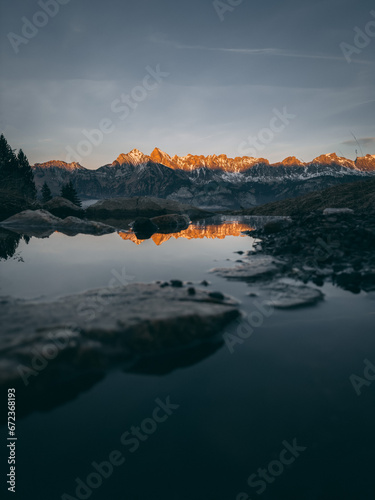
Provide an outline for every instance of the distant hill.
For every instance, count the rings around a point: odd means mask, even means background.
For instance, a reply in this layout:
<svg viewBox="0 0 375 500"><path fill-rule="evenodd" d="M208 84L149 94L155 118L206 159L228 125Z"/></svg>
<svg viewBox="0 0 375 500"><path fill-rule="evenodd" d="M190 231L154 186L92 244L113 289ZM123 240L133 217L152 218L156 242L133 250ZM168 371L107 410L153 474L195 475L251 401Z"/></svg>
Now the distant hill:
<svg viewBox="0 0 375 500"><path fill-rule="evenodd" d="M270 203L239 212L244 215L273 215L294 216L308 213L314 211L322 211L327 208L349 208L356 211L375 212L375 179L370 179L337 186L303 195L298 197Z"/></svg>

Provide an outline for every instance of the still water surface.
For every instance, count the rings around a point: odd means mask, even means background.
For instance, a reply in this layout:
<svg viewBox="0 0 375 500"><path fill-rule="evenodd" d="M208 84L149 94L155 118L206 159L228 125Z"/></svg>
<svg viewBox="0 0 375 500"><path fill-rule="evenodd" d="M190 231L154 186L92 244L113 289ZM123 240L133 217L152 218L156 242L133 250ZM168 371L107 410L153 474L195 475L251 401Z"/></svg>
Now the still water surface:
<svg viewBox="0 0 375 500"><path fill-rule="evenodd" d="M91 462L104 462L115 449L126 459L90 496L93 500L240 500L259 498L281 500L370 500L375 498L374 459L375 382L363 387L359 397L354 390L349 378L352 374L363 376L365 358L375 363L374 312L375 299L370 293L356 295L325 284L326 301L316 306L288 311L276 311L240 345L236 345L233 353L223 344L201 353L199 361L181 359L180 366L165 371L145 366L140 373L126 373L120 368L114 369L89 390L45 413L37 412L17 421L17 498L32 500L62 499L64 492L74 498L86 498L84 490L76 493L76 478L86 479L94 470ZM178 235L159 235L142 243L127 231L99 237L81 235L72 237L56 233L46 239L32 238L27 245L22 239L14 256L0 263L0 294L26 298L52 298L93 288L107 286L117 274L132 282L178 279L198 283L203 280L211 281L210 289L223 291L241 301L241 309L248 314L256 309L254 298L248 297L249 287L244 283L227 281L208 272L213 267L233 265L240 255L234 252L251 250L254 240L240 233L254 224L243 221L196 226ZM133 452L119 440L125 432L152 416L158 397L164 402L169 395L172 404L180 406ZM294 439L305 450L280 472L273 463L277 474L249 485L248 476L259 474L280 456L286 441L292 445ZM235 334L240 323L234 323L225 332Z"/></svg>

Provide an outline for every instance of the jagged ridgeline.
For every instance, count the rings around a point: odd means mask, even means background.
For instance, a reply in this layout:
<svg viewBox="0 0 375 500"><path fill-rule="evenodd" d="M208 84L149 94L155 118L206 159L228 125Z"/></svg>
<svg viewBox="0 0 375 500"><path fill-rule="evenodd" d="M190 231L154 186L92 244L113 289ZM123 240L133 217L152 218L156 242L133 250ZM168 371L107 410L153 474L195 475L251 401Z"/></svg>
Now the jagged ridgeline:
<svg viewBox="0 0 375 500"><path fill-rule="evenodd" d="M58 195L63 185L71 181L81 199L95 199L117 197L150 196L170 199L180 202L202 207L235 209L248 208L270 202L302 195L314 191L344 183L369 178L375 176L375 155L367 155L353 161L335 154L321 155L307 164L292 156L278 163L271 164L264 158L243 157L229 158L225 155L199 156L195 155L179 156L170 156L156 147L149 157L136 149L127 154L122 154L114 161L95 170L88 169L76 162L51 161L32 166L38 191L46 181L54 195Z"/></svg>

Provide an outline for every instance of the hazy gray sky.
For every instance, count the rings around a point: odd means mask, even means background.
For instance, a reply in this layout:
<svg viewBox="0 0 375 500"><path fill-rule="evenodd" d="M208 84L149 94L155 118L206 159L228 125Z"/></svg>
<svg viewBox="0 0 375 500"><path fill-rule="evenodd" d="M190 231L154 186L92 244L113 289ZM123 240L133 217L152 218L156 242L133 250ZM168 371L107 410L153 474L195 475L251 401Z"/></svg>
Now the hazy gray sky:
<svg viewBox="0 0 375 500"><path fill-rule="evenodd" d="M257 138L256 154L276 162L293 153L305 162L322 153L336 152L353 158L358 148L351 133L359 139L363 153L375 154L375 3L365 0L285 0L222 0L192 0L185 2L174 0L110 0L106 2L95 0L49 0L1 0L1 130L14 148L23 148L32 163L67 158L67 146L74 150L84 166L94 168L113 161L119 154L137 148L149 155L155 146L171 154L224 154L241 157L248 150L254 151L247 138ZM98 128L105 127L102 141L96 133L91 139L98 145L82 146L82 141L87 141L83 132ZM356 27L368 34L355 40ZM275 111L285 114L290 117L282 122ZM341 43L346 43L347 59L343 55ZM272 124L272 137L263 130ZM42 3L49 12L43 15Z"/></svg>

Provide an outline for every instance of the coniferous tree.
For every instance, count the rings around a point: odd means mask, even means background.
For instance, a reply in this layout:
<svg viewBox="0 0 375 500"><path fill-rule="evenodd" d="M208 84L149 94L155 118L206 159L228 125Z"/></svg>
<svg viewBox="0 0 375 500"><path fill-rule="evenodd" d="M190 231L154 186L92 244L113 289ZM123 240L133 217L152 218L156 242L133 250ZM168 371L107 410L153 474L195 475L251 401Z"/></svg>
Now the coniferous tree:
<svg viewBox="0 0 375 500"><path fill-rule="evenodd" d="M20 149L17 156L19 171L19 175L21 179L21 183L22 187L21 188L25 196L30 199L36 199L36 189L34 180L34 176L28 160L22 149Z"/></svg>
<svg viewBox="0 0 375 500"><path fill-rule="evenodd" d="M1 134L0 139L0 184L3 189L15 189L16 185L15 178L16 180L18 165L16 156L5 138L3 134Z"/></svg>
<svg viewBox="0 0 375 500"><path fill-rule="evenodd" d="M0 139L0 184L1 188L27 200L34 200L36 196L36 190L32 171L26 156L21 149L16 157L16 155L8 143L3 134L1 134Z"/></svg>
<svg viewBox="0 0 375 500"><path fill-rule="evenodd" d="M36 196L36 190L32 171L26 156L21 149L17 156L8 143L3 134L0 137L0 221L14 214L27 209L32 206Z"/></svg>
<svg viewBox="0 0 375 500"><path fill-rule="evenodd" d="M42 197L43 203L46 203L52 199L52 194L50 189L47 183L45 181L42 187Z"/></svg>
<svg viewBox="0 0 375 500"><path fill-rule="evenodd" d="M74 187L72 181L69 181L68 183L62 186L61 192L61 196L65 198L70 201L76 205L82 208L82 204Z"/></svg>

